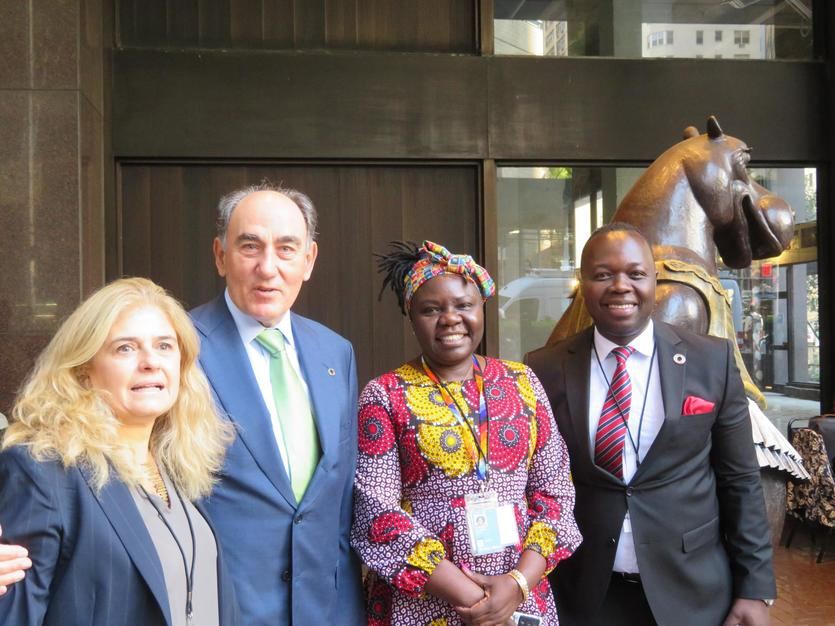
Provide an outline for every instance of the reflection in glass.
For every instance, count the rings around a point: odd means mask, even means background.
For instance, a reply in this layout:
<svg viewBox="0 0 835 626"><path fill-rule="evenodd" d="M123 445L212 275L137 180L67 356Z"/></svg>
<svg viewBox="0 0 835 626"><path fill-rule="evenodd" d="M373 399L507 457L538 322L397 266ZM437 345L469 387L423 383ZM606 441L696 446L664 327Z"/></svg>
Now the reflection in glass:
<svg viewBox="0 0 835 626"><path fill-rule="evenodd" d="M568 305L575 286L581 250L592 230L610 221L619 203L645 169L640 168L537 166L499 166L497 189L498 211L498 265L495 275L499 288L499 357L519 361L525 353L543 345ZM719 263L721 283L733 294L733 315L737 342L752 378L765 393L770 406L767 414L782 427L788 418L818 414L820 367L816 223L817 213L817 185L815 168L751 168L751 178L787 200L795 210L796 228L791 247L778 257L754 262L749 269L731 270Z"/></svg>
<svg viewBox="0 0 835 626"><path fill-rule="evenodd" d="M787 199L795 209L795 234L789 249L777 258L754 262L750 268L735 271L720 266L720 275L739 296L734 313L739 347L751 375L761 389L772 390L802 398L817 399L820 380L820 357L816 223L816 170L812 168L802 169L768 169L751 169L751 175L758 182Z"/></svg>
<svg viewBox="0 0 835 626"><path fill-rule="evenodd" d="M501 357L518 360L527 352L544 344L555 324L567 307L576 284L576 274L582 248L591 231L608 221L622 198L642 172L644 168L577 168L544 166L540 167L500 167L497 187L499 240L498 269Z"/></svg>
<svg viewBox="0 0 835 626"><path fill-rule="evenodd" d="M569 56L609 56L633 58L806 59L813 58L812 31L812 0L629 0L494 0L494 51L496 55Z"/></svg>

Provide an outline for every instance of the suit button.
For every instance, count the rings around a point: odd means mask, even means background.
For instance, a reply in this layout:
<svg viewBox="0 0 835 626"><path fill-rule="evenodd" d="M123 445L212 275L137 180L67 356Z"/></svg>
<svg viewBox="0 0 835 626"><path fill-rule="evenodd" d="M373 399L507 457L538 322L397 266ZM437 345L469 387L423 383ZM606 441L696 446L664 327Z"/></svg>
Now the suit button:
<svg viewBox="0 0 835 626"><path fill-rule="evenodd" d="M610 538L609 542L614 545L615 543L616 545L616 540L613 536L612 538Z"/></svg>
<svg viewBox="0 0 835 626"><path fill-rule="evenodd" d="M289 570L284 570L282 573L281 577L282 581L286 582L290 582L291 578L291 574Z"/></svg>
<svg viewBox="0 0 835 626"><path fill-rule="evenodd" d="M632 487L627 487L626 491L625 492L627 497L629 497L633 494L633 490Z"/></svg>
<svg viewBox="0 0 835 626"><path fill-rule="evenodd" d="M294 522L295 524L299 524L301 523L303 519L303 515L299 514L299 515L295 517Z"/></svg>

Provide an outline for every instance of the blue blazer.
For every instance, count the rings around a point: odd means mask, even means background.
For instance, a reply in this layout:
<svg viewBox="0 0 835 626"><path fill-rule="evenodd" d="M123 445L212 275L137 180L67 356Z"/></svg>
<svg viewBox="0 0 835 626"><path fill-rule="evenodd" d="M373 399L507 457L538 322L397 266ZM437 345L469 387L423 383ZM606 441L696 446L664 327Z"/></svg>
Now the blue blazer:
<svg viewBox="0 0 835 626"><path fill-rule="evenodd" d="M88 473L78 467L64 468L59 461L35 462L26 448L15 446L0 453L0 518L3 524L3 540L27 547L34 565L23 581L10 586L7 596L0 597L0 624L19 626L37 625L58 626L168 626L172 624L163 571L154 546L127 486L113 476L99 493L92 488ZM221 626L238 625L236 602L219 555L218 562L218 590ZM206 517L204 508L197 502L196 507Z"/></svg>
<svg viewBox="0 0 835 626"><path fill-rule="evenodd" d="M190 313L201 338L200 363L212 386L219 409L232 419L239 433L228 451L220 483L205 504L217 531L235 584L243 623L249 626L336 624L343 626L365 625L365 618L359 564L348 543L352 517L352 493L357 447L357 385L354 352L349 342L320 324L293 314L292 328L300 364L309 389L323 454L302 501L297 503L281 459L268 412L233 319L222 295Z"/></svg>

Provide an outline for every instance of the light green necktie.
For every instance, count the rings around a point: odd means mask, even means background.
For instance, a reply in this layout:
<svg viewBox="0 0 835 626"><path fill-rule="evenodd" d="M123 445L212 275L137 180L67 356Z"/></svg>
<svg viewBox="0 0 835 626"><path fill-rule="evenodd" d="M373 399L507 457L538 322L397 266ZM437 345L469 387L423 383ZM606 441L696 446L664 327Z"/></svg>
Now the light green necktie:
<svg viewBox="0 0 835 626"><path fill-rule="evenodd" d="M270 353L270 377L274 404L277 414L285 449L288 456L287 462L290 473L291 484L297 503L301 501L318 463L320 456L319 441L308 395L286 352L285 339L278 329L265 329L256 337L256 341Z"/></svg>

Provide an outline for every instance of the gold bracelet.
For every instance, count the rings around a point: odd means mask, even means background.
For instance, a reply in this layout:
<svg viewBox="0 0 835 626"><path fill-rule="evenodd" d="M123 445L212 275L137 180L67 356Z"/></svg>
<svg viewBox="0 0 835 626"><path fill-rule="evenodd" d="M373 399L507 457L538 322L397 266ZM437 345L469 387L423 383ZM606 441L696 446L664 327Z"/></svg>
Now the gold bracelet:
<svg viewBox="0 0 835 626"><path fill-rule="evenodd" d="M513 578L518 585L522 593L523 597L523 602L527 602L530 592L527 580L523 574L517 569L511 569L507 574L512 578Z"/></svg>

